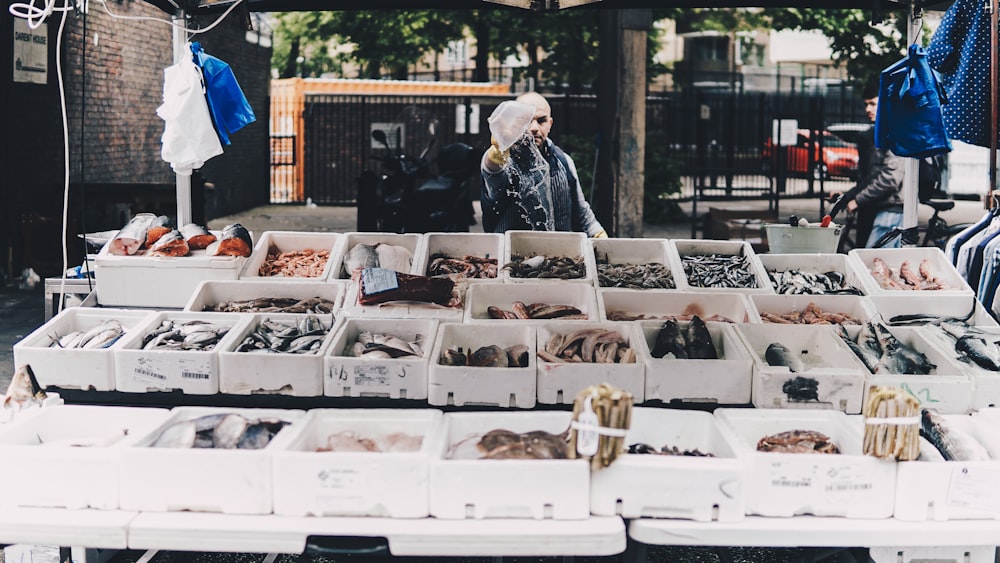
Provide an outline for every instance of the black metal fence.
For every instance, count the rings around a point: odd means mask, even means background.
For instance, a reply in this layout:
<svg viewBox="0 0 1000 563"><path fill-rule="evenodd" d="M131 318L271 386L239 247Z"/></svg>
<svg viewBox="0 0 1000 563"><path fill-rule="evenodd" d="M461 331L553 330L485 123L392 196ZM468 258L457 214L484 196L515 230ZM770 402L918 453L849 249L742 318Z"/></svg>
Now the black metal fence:
<svg viewBox="0 0 1000 563"><path fill-rule="evenodd" d="M776 119L796 119L799 129L819 130L833 123L866 123L861 101L847 89L821 93L744 92L732 89L714 90L693 89L647 98L646 156L673 161L680 175L680 190L675 197L704 199L763 198L808 196L831 190L827 184L845 180L808 175L788 178L764 158L764 147ZM371 138L373 128L386 129L390 142L411 154L420 154L435 138L428 155L451 142L463 142L484 150L489 144L488 116L500 102L511 97L352 95L306 95L304 117L304 195L315 203L349 205L356 200L356 179L364 169L381 170L377 159L386 156L388 150ZM572 154L595 154L599 129L597 99L593 96L548 95L554 116L553 139L573 138L574 146L565 148ZM648 168L646 183L666 182Z"/></svg>

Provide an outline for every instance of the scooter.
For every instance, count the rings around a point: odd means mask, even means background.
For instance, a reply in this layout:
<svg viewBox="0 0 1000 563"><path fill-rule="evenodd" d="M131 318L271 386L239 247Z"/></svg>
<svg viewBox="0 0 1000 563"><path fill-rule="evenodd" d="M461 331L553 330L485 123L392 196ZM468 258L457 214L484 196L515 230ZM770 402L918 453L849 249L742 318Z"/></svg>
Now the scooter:
<svg viewBox="0 0 1000 563"><path fill-rule="evenodd" d="M399 150L401 133L397 130L397 149L393 150L384 131L376 129L371 137L386 148L387 157L372 157L384 164L381 175L367 169L358 177L358 231L409 233L440 232L467 232L470 225L475 224L469 182L478 177L479 161L472 146L462 143L453 143L442 148L437 158L431 161L427 156L437 140L432 138L426 148L416 158Z"/></svg>

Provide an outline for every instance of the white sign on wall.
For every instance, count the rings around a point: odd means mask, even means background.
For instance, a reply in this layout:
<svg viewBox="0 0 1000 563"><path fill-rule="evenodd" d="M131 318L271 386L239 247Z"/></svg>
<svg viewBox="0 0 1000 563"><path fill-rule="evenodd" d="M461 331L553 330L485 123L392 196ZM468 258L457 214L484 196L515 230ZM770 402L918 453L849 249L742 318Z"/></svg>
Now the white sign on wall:
<svg viewBox="0 0 1000 563"><path fill-rule="evenodd" d="M462 134L466 133L465 129L466 123L466 106L463 104L456 104L456 134ZM469 115L469 134L479 134L479 112L480 108L479 104L471 104L471 111Z"/></svg>
<svg viewBox="0 0 1000 563"><path fill-rule="evenodd" d="M14 33L13 42L13 82L47 84L48 54L48 42L47 23L42 23L35 29L31 29L25 19L15 17L13 29Z"/></svg>
<svg viewBox="0 0 1000 563"><path fill-rule="evenodd" d="M772 123L772 138L778 140L778 146L793 146L797 144L798 136L798 121L794 119L783 119L779 120L775 119Z"/></svg>

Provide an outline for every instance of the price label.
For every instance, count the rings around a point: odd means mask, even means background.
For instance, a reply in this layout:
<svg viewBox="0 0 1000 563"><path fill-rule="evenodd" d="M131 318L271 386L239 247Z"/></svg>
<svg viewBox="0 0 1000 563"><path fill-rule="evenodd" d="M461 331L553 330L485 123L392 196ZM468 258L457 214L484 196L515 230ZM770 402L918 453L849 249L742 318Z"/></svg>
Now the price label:
<svg viewBox="0 0 1000 563"><path fill-rule="evenodd" d="M186 358L178 360L179 373L182 381L187 382L207 381L211 379L212 371L212 361L208 358Z"/></svg>
<svg viewBox="0 0 1000 563"><path fill-rule="evenodd" d="M949 483L946 499L946 505L993 512L1000 510L1000 470L981 466L960 465L953 469Z"/></svg>
<svg viewBox="0 0 1000 563"><path fill-rule="evenodd" d="M825 468L822 473L822 490L827 501L843 505L855 502L861 502L869 496L874 487L873 479L869 468L859 467L845 464Z"/></svg>
<svg viewBox="0 0 1000 563"><path fill-rule="evenodd" d="M788 491L794 491L811 490L818 485L818 467L814 465L795 463L789 463L775 462L770 465L768 473L768 483L773 487Z"/></svg>
<svg viewBox="0 0 1000 563"><path fill-rule="evenodd" d="M151 387L162 388L167 387L169 369L166 358L146 357L140 357L133 366L132 377L135 381Z"/></svg>
<svg viewBox="0 0 1000 563"><path fill-rule="evenodd" d="M397 289L399 286L396 272L390 269L380 268L366 268L362 271L361 280L362 293L365 295L370 295L386 291Z"/></svg>
<svg viewBox="0 0 1000 563"><path fill-rule="evenodd" d="M370 366L354 366L353 377L355 386L385 386L389 384L390 379L388 367L384 365L374 365Z"/></svg>

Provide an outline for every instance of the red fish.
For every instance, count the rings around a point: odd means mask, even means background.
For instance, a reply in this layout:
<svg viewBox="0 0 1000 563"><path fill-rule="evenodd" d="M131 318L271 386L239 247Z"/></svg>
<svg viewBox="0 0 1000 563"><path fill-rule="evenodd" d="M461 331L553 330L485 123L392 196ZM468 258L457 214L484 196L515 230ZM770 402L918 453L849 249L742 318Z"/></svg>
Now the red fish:
<svg viewBox="0 0 1000 563"><path fill-rule="evenodd" d="M187 242L191 250L204 249L217 240L216 236L208 231L205 227L194 223L190 223L181 227L180 231L182 235Z"/></svg>
<svg viewBox="0 0 1000 563"><path fill-rule="evenodd" d="M189 255L190 250L189 246L180 232L175 229L162 236L153 247L150 248L150 254L156 256L180 257Z"/></svg>

